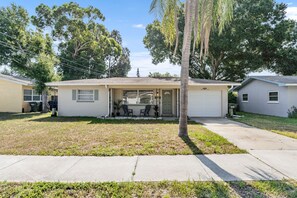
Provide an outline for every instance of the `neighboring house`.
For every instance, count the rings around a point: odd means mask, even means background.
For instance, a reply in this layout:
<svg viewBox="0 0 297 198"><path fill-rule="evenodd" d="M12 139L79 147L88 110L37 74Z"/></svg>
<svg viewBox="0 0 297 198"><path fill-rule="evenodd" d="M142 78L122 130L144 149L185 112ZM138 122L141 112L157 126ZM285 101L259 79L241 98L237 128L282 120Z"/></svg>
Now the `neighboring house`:
<svg viewBox="0 0 297 198"><path fill-rule="evenodd" d="M180 94L180 80L177 78L146 78L129 77L125 78L116 78L92 79L65 81L47 83L48 86L58 88L58 107L60 116L92 116L94 117L109 116L116 112L113 107L114 103L120 100L123 104L127 104L129 108L133 110L134 115L139 116L140 110L145 108L146 105L159 105L160 116L179 116ZM223 117L227 114L228 98L227 94L228 90L228 86L240 85L236 83L211 80L193 79L189 79L189 110L188 115L194 117ZM149 115L154 116L154 111L152 107ZM121 108L121 115L123 115L123 111Z"/></svg>
<svg viewBox="0 0 297 198"><path fill-rule="evenodd" d="M284 117L288 117L288 110L293 106L297 106L297 76L257 76L253 77L250 77L243 81L242 85L235 88L234 91L238 91L238 99L240 110L246 112Z"/></svg>
<svg viewBox="0 0 297 198"><path fill-rule="evenodd" d="M29 112L30 110L29 102L41 102L41 96L35 92L33 88L34 84L35 83L31 80L19 77L10 76L8 75L0 74L0 112Z"/></svg>

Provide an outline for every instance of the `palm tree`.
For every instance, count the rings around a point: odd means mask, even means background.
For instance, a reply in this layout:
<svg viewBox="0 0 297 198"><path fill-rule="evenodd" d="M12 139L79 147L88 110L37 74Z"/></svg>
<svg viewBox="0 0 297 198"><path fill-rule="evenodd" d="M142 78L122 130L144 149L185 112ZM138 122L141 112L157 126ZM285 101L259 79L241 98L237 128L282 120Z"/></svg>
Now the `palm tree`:
<svg viewBox="0 0 297 198"><path fill-rule="evenodd" d="M180 0L152 0L150 11L155 11L161 19L162 26L161 30L165 37L167 43L172 46L175 45L175 54L179 41L178 37L179 33L178 24L179 16L178 12L184 7L185 17L185 22L182 49L181 77L180 96L180 108L179 131L179 136L188 136L187 120L188 108L188 88L189 68L189 64L192 46L193 50L200 44L200 58L208 54L209 38L212 26L214 25L214 28L218 28L221 33L226 24L231 21L233 14L233 6L234 0L185 0L184 6Z"/></svg>

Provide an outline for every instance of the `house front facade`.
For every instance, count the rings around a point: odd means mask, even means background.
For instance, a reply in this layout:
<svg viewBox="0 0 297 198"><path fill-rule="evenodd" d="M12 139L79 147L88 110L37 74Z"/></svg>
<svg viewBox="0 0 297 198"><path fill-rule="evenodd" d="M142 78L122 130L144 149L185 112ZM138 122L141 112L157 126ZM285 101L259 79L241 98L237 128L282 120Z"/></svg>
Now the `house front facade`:
<svg viewBox="0 0 297 198"><path fill-rule="evenodd" d="M116 104L127 105L132 112L134 116L140 116L140 112L148 105L152 106L149 112L149 116L154 116L154 107L158 106L160 116L179 117L180 97L180 80L177 78L108 78L104 79L92 79L65 81L47 83L48 86L58 88L58 107L60 116L90 116L95 117L112 116L119 112L120 115L124 115L124 108L116 109ZM196 79L189 79L189 110L188 115L192 117L223 117L227 114L228 98L227 99L228 86L236 85L235 83L220 81Z"/></svg>
<svg viewBox="0 0 297 198"><path fill-rule="evenodd" d="M255 77L250 77L245 80L242 85L234 89L234 90L238 92L238 101L240 110L246 112L268 115L284 117L288 117L288 111L293 106L297 107L297 76L257 76Z"/></svg>
<svg viewBox="0 0 297 198"><path fill-rule="evenodd" d="M37 103L41 102L41 95L37 93L34 89L34 84L31 80L18 77L9 76L9 75L0 74L0 112L14 112L18 113L23 112L28 112L30 111L30 107L29 102L37 102Z"/></svg>

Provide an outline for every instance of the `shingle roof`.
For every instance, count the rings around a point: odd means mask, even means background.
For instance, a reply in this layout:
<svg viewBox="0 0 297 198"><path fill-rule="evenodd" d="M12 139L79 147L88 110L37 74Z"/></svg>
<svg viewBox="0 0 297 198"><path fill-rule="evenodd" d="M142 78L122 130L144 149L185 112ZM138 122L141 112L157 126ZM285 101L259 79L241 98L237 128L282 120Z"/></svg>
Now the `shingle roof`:
<svg viewBox="0 0 297 198"><path fill-rule="evenodd" d="M87 79L77 80L63 81L47 83L48 86L52 86L83 85L179 85L180 83L180 78L160 78L138 77L120 77L118 78L114 78L92 79ZM189 79L189 85L209 84L218 85L238 85L238 83L229 82L225 81L210 80L202 79Z"/></svg>
<svg viewBox="0 0 297 198"><path fill-rule="evenodd" d="M275 84L279 86L297 86L297 76L251 76L244 80L241 85L233 89L235 91L240 90L240 89L254 80L257 80L269 83Z"/></svg>
<svg viewBox="0 0 297 198"><path fill-rule="evenodd" d="M297 76L253 76L252 78L265 81L273 83L284 84L297 84Z"/></svg>
<svg viewBox="0 0 297 198"><path fill-rule="evenodd" d="M0 79L1 79L17 83L17 84L28 85L32 85L34 84L34 80L33 80L26 78L18 76L12 76L8 75L0 74Z"/></svg>

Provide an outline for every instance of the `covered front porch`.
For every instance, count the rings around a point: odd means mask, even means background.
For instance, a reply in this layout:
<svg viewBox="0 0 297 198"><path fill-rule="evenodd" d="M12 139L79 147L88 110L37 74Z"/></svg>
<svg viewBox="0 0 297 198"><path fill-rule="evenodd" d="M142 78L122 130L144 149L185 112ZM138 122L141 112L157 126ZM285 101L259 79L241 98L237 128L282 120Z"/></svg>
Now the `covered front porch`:
<svg viewBox="0 0 297 198"><path fill-rule="evenodd" d="M172 88L140 87L142 88L134 87L110 87L108 96L109 108L109 116L112 117L156 117L156 112L159 117L179 117L179 92L180 92L178 88ZM128 109L131 114L127 115L125 108Z"/></svg>

